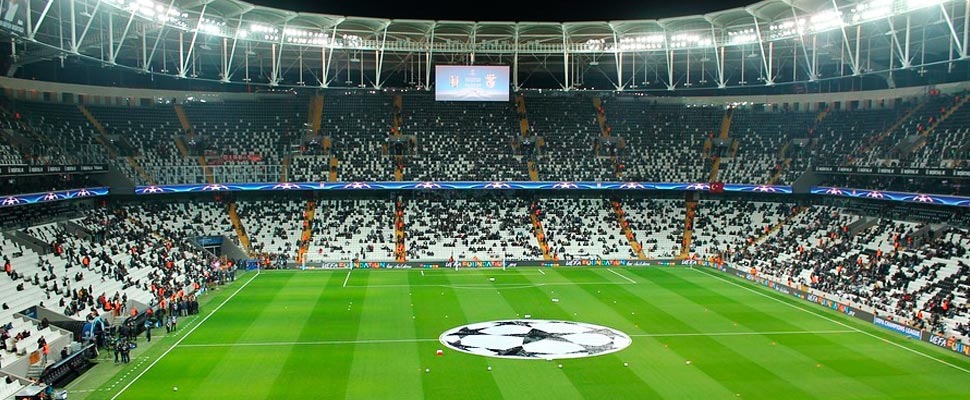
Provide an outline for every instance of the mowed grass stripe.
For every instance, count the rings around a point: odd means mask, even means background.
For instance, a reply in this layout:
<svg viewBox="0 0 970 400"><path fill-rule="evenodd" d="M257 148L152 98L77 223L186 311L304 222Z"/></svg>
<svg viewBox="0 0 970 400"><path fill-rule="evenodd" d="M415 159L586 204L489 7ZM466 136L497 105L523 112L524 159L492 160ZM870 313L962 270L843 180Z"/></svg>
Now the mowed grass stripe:
<svg viewBox="0 0 970 400"><path fill-rule="evenodd" d="M859 363L858 358L876 358L886 365L896 366L896 374L879 374L880 370L858 369L859 379L865 381L871 386L889 388L882 391L892 393L892 397L907 398L921 398L926 397L945 398L955 398L966 397L970 389L970 383L965 372L938 362L934 359L942 359L964 368L968 366L967 358L953 358L952 354L924 343L904 338L900 335L880 329L861 321L819 306L778 294L765 288L714 271L700 270L693 274L705 279L713 279L721 281L723 287L733 288L728 282L732 282L748 289L743 289L747 294L767 300L774 299L773 303L783 306L792 314L821 319L829 318L861 330L869 335L861 333L850 343L846 343L847 347L855 348L858 354L855 359L837 360L853 368ZM877 338L882 338L915 350L921 354L906 350L885 342ZM751 290L763 294L769 298L755 294Z"/></svg>
<svg viewBox="0 0 970 400"><path fill-rule="evenodd" d="M492 375L487 371L488 359L481 357L468 357L458 352L448 349L436 340L418 342L421 364L425 368L429 368L432 372L423 374L422 379L425 399L481 398L486 399L501 398L502 394ZM460 300L469 295L469 291L463 291L459 294L455 289L424 287L417 286L412 289L408 298L416 321L416 333L419 338L436 338L443 332L456 326L470 323ZM434 274L426 273L423 277L418 270L408 273L409 282L415 285L431 282L449 283L447 274L457 274L448 270L432 270ZM437 349L444 349L445 355L441 357L435 355ZM472 291L476 293L486 293L481 291Z"/></svg>
<svg viewBox="0 0 970 400"><path fill-rule="evenodd" d="M208 322L219 329L200 329L194 332L192 336L184 340L182 344L205 343L234 343L240 341L253 325L258 321L266 304L274 300L288 280L295 275L291 274L267 273L263 272L254 281L210 318Z"/></svg>
<svg viewBox="0 0 970 400"><path fill-rule="evenodd" d="M139 363L126 365L112 378L102 385L98 392L88 393L87 399L107 399L116 397L138 399L155 397L160 390L169 391L170 385L187 372L191 377L196 377L207 370L206 361L214 362L224 356L225 351L214 351L199 359L203 364L184 366L182 360L176 355L179 349L170 347L180 340L186 341L195 336L185 337L181 336L203 321L210 321L236 300L245 290L239 291L241 286L254 284L259 280L248 273L241 273L236 281L218 290L211 290L202 301L201 314L190 318L191 325L182 320L179 334L170 334L159 343L155 344L148 352L134 359ZM141 360L150 362L143 367L139 364ZM204 331L207 327L201 327L193 333ZM172 365L183 365L181 371ZM219 308L219 313L215 313L215 308ZM160 360L163 355L167 357ZM186 381L190 384L195 382ZM82 395L77 397L86 398Z"/></svg>
<svg viewBox="0 0 970 400"><path fill-rule="evenodd" d="M254 398L268 398L275 382L282 373L287 355L295 349L292 345L283 347L269 348L235 347L219 361L209 364L212 368L202 381L203 385L191 393L193 397L206 398L217 396L232 396ZM270 300L260 305L254 305L250 311L258 316L244 333L237 339L237 343L258 342L268 340L292 341L297 339L314 307L314 303L306 300L315 296L319 286L299 274L291 273L275 273L260 277L261 282L257 289L261 289L272 283L276 283L276 291ZM188 363L197 351L182 350L179 354L188 354ZM233 384L232 382L247 382L246 385Z"/></svg>
<svg viewBox="0 0 970 400"><path fill-rule="evenodd" d="M570 379L554 366L555 364L542 361L499 359L461 353L451 351L448 356L463 360L481 360L494 368L490 373L484 369L472 370L467 373L484 378L488 375L494 379L503 399L580 399L584 395L573 385ZM460 291L458 299L469 323L522 318L522 314L531 312L516 308L504 294L513 292L521 295L527 289L518 289L506 290L498 286L486 291ZM525 286L529 285L528 280L516 270L511 269L506 271L496 271L492 276L496 277L496 283L513 283ZM536 299L532 297L526 300L530 304L536 303ZM487 277L483 277L483 283L488 284Z"/></svg>
<svg viewBox="0 0 970 400"><path fill-rule="evenodd" d="M740 349L733 348L724 336L699 336L688 339L662 338L661 342L668 346L663 349L678 353L682 360L692 360L691 368L698 369L710 376L711 380L737 394L760 392L775 393L786 393L786 397L795 398L811 397L810 393L799 387L793 387L783 373L764 366L752 359ZM722 332L735 330L740 331L737 327L727 328L725 322L691 316L704 314L704 306L680 297L676 294L678 287L665 288L653 283L654 275L665 273L664 269L656 268L639 275L638 285L619 287L617 304L625 303L642 307L636 314L647 313L651 325L638 324L649 331L676 332ZM751 377L757 377L757 386L752 385Z"/></svg>
<svg viewBox="0 0 970 400"><path fill-rule="evenodd" d="M628 303L612 300L625 290L634 290L637 285L622 285L609 287L573 286L549 290L548 296L559 299L557 305L567 312L566 319L602 325L619 330L632 336L632 345L622 351L588 359L570 360L570 366L578 362L585 368L597 371L591 375L580 370L574 379L578 385L597 388L600 397L635 398L725 398L734 394L701 372L688 368L676 368L684 361L678 356L663 353L656 338L637 337L632 335L644 334L644 330L639 327L640 310ZM597 269L576 270L567 268L546 269L548 275L554 278L589 280L591 276L607 281L627 281L623 278ZM669 385L670 380L692 383L689 385ZM579 371L570 367L571 372ZM630 363L626 368L623 363Z"/></svg>
<svg viewBox="0 0 970 400"><path fill-rule="evenodd" d="M746 354L756 362L778 372L779 376L786 377L792 385L801 387L817 396L832 397L847 393L862 397L883 398L899 390L883 384L878 387L867 384L862 378L867 375L879 376L894 381L893 377L906 375L905 371L881 360L859 352L855 347L864 340L862 335L853 336L805 335L794 337L767 332L763 335L726 339L735 348L746 349ZM749 299L738 294L738 288L725 285L705 276L680 269L663 271L664 278L679 288L677 295L692 299L697 299L717 317L736 322L741 328L755 330L750 326L752 321L767 322L782 329L793 331L805 326L801 321L813 318L808 315L792 315L791 310L780 310L776 312L761 312L760 308L770 308L763 305L765 299Z"/></svg>
<svg viewBox="0 0 970 400"><path fill-rule="evenodd" d="M970 398L970 383L965 373L824 319L829 318L965 367L967 360L927 345L908 342L897 335L717 272L675 268L628 268L615 271L638 282L633 284L603 268L522 269L508 271L479 269L408 271L354 271L346 288L341 287L347 271L301 271L265 273L251 283L126 392L124 398L472 398L547 399L598 398L691 398L800 399ZM534 318L575 320L613 327L634 336L630 348L606 356L550 362L494 359L447 350L444 357L433 356L439 345L434 339L444 330L467 323L514 318L528 313ZM293 331L288 335L273 334L281 325ZM296 320L286 321L263 315L273 313ZM264 372L267 364L281 372ZM267 380L254 379L256 374L269 375Z"/></svg>
<svg viewBox="0 0 970 400"><path fill-rule="evenodd" d="M346 395L346 399L385 399L398 398L407 399L423 397L420 362L417 343L402 343L376 344L364 346L355 346ZM394 287L368 287L363 301L357 338L363 340L374 338L388 338L415 339L415 329L408 300L407 274L394 272L385 274L380 271L354 271L347 286L359 286L362 279L368 279L364 284L395 285Z"/></svg>
<svg viewBox="0 0 970 400"><path fill-rule="evenodd" d="M648 334L643 327L652 328L665 326L665 332L679 332L698 333L685 326L667 326L672 316L650 312L632 292L640 290L638 286L618 286L607 288L587 286L577 286L566 290L556 290L563 298L560 302L563 307L580 309L573 318L612 327L632 335L633 343L629 348L614 354L618 358L630 363L629 369L655 393L651 398L690 399L709 399L734 397L735 391L719 382L704 371L685 364L686 356L663 345L667 338L638 336ZM588 270L584 273L564 268L546 272L569 278L581 278L586 274L600 274L605 279L620 279L610 274L602 275L606 271ZM663 305L666 299L663 295L649 297ZM690 382L690 384L673 385L669 382Z"/></svg>
<svg viewBox="0 0 970 400"><path fill-rule="evenodd" d="M352 342L339 345L311 349L292 347L284 362L283 370L292 372L277 377L270 392L270 398L305 398L342 399L346 397L355 346ZM341 271L330 271L324 272L314 271L310 273L302 273L300 278L318 288L312 311L298 337L299 342L308 342L330 340L353 340L358 336L359 322L366 293L366 289L343 288L342 283L346 275Z"/></svg>
<svg viewBox="0 0 970 400"><path fill-rule="evenodd" d="M537 369L556 369L555 364L563 364L565 368L560 370L583 398L654 398L660 395L634 373L623 366L623 358L619 352L595 357L548 362L538 361ZM536 319L576 320L578 315L607 314L610 310L599 307L595 302L571 301L566 305L563 295L568 292L581 292L574 284L554 287L538 286L520 290L499 290L505 300L521 315L530 314ZM601 282L608 283L620 279L615 277L609 280L603 279L590 270L577 270L577 280L590 283ZM529 275L525 277L533 284L538 284L546 280L570 281L565 277L555 273L544 275ZM581 322L596 323L600 320L585 320ZM558 298L561 302L553 302L552 298ZM608 319L605 325L612 325Z"/></svg>
<svg viewBox="0 0 970 400"><path fill-rule="evenodd" d="M224 387L224 384L211 384L221 379L231 381L239 379L236 375L253 367L249 358L251 353L245 353L248 357L240 357L241 353L230 348L219 349L201 354L197 351L176 347L156 367L149 371L127 391L123 394L123 398L142 398L147 393L158 393L159 389L178 387L182 396L204 398L228 392L232 393L232 386ZM264 304L251 302L249 295L253 295L261 301L271 303L280 293L286 281L273 282L262 275L254 279L249 286L221 308L218 313L212 315L209 320L209 329L201 328L194 331L202 337L212 337L223 321L231 320L233 315L242 315L241 321L246 321L246 325L239 323L228 323L232 328L230 340L237 340L259 325L260 316L265 313ZM272 381L257 379L253 381L253 385L267 385ZM199 339L193 334L181 343L187 343ZM253 349L260 353L269 353L265 350ZM248 310L252 317L242 310Z"/></svg>

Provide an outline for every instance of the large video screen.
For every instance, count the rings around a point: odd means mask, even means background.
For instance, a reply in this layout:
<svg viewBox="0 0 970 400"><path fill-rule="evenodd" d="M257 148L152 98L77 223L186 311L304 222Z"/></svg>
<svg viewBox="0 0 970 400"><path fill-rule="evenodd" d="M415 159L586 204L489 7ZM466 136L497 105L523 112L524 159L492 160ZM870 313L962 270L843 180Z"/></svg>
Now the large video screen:
<svg viewBox="0 0 970 400"><path fill-rule="evenodd" d="M26 2L31 0L0 0L0 29L11 31L22 36L26 33L25 26L26 28L27 8Z"/></svg>
<svg viewBox="0 0 970 400"><path fill-rule="evenodd" d="M509 101L509 66L449 65L436 65L435 97L437 101Z"/></svg>

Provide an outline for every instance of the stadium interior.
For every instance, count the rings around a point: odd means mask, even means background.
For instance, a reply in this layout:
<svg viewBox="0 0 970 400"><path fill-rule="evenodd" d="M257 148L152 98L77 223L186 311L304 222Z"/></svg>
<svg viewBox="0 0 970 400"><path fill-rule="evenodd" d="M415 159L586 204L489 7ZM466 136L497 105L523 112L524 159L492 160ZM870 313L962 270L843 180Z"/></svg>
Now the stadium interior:
<svg viewBox="0 0 970 400"><path fill-rule="evenodd" d="M578 27L570 27L579 41L582 76L561 64L569 88L520 85L518 67L508 102L438 101L426 85L410 83L443 59L402 59L382 84L380 60L363 60L358 77L347 47L370 45L344 36L337 57L332 75L347 74L346 82L310 87L274 67L268 82L220 82L197 77L178 80L159 72L157 86L135 67L119 66L99 76L66 77L50 71L103 69L85 50L64 62L49 45L13 44L9 76L0 77L0 198L0 250L6 273L0 277L0 374L0 400L42 381L61 388L90 366L77 360L92 324L121 325L170 301L191 312L192 292L231 280L227 268L301 269L375 265L448 267L461 262L517 262L524 265L583 265L591 260L673 260L730 264L753 275L808 292L970 347L970 84L965 53L916 68L899 70L894 80L881 72L857 72L862 29L843 39L856 59L830 60L809 73L850 69L828 81L801 76L803 46L777 50L792 61L774 71L764 52L768 44L744 41L738 64L698 74L690 59L659 72L712 79L706 88L675 90L655 79L645 88L609 87L587 50L605 50ZM967 5L957 2L945 22L922 27L920 49L943 58L941 47L966 44L967 21L961 18ZM757 86L717 87L730 72L747 64L762 76ZM632 183L700 185L669 190L588 189L593 186ZM110 188L105 196L31 200L29 195ZM140 49L126 49L113 37L108 42L120 64L138 62ZM376 190L308 190L295 184L373 185L388 184ZM884 49L870 42L867 52L887 52L890 66L902 48L895 38ZM71 22L59 17L36 28L38 40ZM221 51L214 41L199 60L200 69ZM253 58L272 55L265 41L253 44ZM455 190L448 182L483 183L494 186ZM248 184L264 184L279 190L236 189ZM633 74L656 75L658 70L633 67ZM771 81L782 75L795 75L791 82ZM724 191L724 183L749 189ZM175 39L155 33L161 44ZM523 60L523 70L540 68ZM474 64L473 52L460 61ZM82 166L105 166L94 173ZM910 196L900 202L891 193Z"/></svg>

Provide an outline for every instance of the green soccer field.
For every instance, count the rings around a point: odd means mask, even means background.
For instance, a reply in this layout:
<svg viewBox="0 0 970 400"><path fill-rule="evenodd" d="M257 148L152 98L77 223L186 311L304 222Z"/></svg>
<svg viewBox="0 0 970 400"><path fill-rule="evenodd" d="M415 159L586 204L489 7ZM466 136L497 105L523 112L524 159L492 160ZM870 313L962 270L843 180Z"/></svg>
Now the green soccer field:
<svg viewBox="0 0 970 400"><path fill-rule="evenodd" d="M602 269L423 270L285 271L248 275L216 296L197 323L184 327L181 336L165 338L157 354L113 380L88 398L160 399L583 399L801 399L947 399L970 398L970 359L876 328L815 305L788 298L710 269L656 268ZM437 337L452 327L486 321L522 318L528 313L534 319L577 321L609 327L630 335L633 343L624 350L594 357L550 361L493 358L463 353L443 346Z"/></svg>

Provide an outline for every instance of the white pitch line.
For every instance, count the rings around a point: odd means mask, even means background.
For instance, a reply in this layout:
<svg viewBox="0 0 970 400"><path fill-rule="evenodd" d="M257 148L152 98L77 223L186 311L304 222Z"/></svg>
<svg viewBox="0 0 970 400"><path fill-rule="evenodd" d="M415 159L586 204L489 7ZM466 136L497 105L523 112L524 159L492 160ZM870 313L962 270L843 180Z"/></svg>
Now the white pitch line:
<svg viewBox="0 0 970 400"><path fill-rule="evenodd" d="M819 331L778 331L756 332L715 332L707 333L703 332L685 333L658 333L634 334L628 335L631 337L696 337L700 336L704 337L715 336L751 336L774 335L822 335L835 334L860 333L854 330L821 330Z"/></svg>
<svg viewBox="0 0 970 400"><path fill-rule="evenodd" d="M431 342L438 342L439 338L416 338L412 339L372 339L350 340L304 341L270 342L214 343L180 345L180 348L242 347L302 346L350 345L365 344L389 344ZM701 332L687 333L653 333L628 335L632 337L680 337L703 336L747 336L770 335L813 335L836 334L856 334L855 330L824 330L820 331L779 331L757 332L719 332L705 333Z"/></svg>
<svg viewBox="0 0 970 400"><path fill-rule="evenodd" d="M161 360L184 340L191 335L191 333L205 322L230 300L252 282L260 273L258 269L257 272L252 277L229 296L200 321L181 337L171 346L167 349L129 382L117 393L111 397L111 400L115 400L146 373L150 370Z"/></svg>
<svg viewBox="0 0 970 400"><path fill-rule="evenodd" d="M351 275L351 273L353 270L353 268L349 269L344 281L342 287L347 287L347 283Z"/></svg>
<svg viewBox="0 0 970 400"><path fill-rule="evenodd" d="M543 269L538 269L538 271L541 275L545 275L545 273L541 270Z"/></svg>
<svg viewBox="0 0 970 400"><path fill-rule="evenodd" d="M351 285L345 287L356 288L386 288L419 287L438 287L456 289L494 289L497 287L504 289L517 289L532 288L546 286L575 286L598 285L629 285L633 283L617 282L553 282L549 283L521 284L510 283L476 284L389 284L367 285Z"/></svg>
<svg viewBox="0 0 970 400"><path fill-rule="evenodd" d="M421 276L425 276L425 274L423 270L420 271L421 275Z"/></svg>
<svg viewBox="0 0 970 400"><path fill-rule="evenodd" d="M633 284L636 284L637 282L621 274L610 268L609 268L606 270L628 281Z"/></svg>
<svg viewBox="0 0 970 400"><path fill-rule="evenodd" d="M740 284L733 282L715 274L691 268L692 270L697 271L734 286L739 287L763 297L769 298L785 305L815 316L865 335L910 352L940 363L961 371L970 374L970 370L917 350L902 345L884 338L857 328L819 313L813 310L802 307L802 306L787 302Z"/></svg>
<svg viewBox="0 0 970 400"><path fill-rule="evenodd" d="M299 345L306 346L343 345L370 344L391 344L406 343L429 342L436 342L440 340L436 338L416 338L414 339L387 339L353 340L310 341L272 342L233 343L190 344L181 346L181 348L197 348L220 347L244 347L295 346Z"/></svg>

